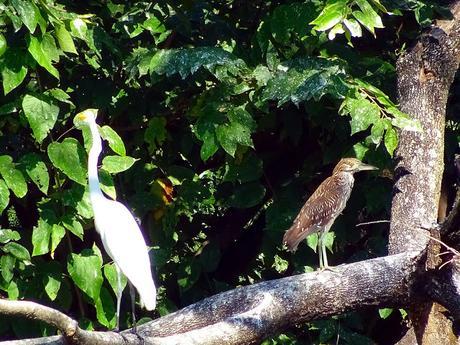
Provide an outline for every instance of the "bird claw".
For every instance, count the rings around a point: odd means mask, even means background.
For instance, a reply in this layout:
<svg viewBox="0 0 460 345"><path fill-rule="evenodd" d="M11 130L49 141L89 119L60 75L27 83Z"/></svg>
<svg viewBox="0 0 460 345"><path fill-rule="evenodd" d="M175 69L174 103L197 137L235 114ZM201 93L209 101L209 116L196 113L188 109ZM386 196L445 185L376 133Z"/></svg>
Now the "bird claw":
<svg viewBox="0 0 460 345"><path fill-rule="evenodd" d="M330 271L334 273L338 273L338 271L335 267L331 266L323 266L325 267L321 267L317 270L320 272L326 271Z"/></svg>

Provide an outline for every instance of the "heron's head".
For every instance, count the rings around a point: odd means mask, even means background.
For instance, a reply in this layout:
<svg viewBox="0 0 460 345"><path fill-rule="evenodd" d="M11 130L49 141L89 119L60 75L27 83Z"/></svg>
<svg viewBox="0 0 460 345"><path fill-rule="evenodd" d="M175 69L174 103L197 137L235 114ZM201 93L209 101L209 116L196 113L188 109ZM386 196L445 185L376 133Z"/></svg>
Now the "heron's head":
<svg viewBox="0 0 460 345"><path fill-rule="evenodd" d="M75 120L81 123L86 123L95 122L97 115L98 109L87 109L79 113L75 116Z"/></svg>
<svg viewBox="0 0 460 345"><path fill-rule="evenodd" d="M378 168L371 165L366 164L355 158L342 158L338 163L334 169L333 174L335 174L339 172L348 172L353 173L366 170L378 170Z"/></svg>

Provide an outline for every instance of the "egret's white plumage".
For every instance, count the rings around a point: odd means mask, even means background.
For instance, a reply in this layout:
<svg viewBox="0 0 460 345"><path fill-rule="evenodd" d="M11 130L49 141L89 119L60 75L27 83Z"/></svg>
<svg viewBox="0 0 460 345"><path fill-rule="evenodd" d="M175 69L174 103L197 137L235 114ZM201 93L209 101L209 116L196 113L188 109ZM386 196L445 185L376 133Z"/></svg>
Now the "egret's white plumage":
<svg viewBox="0 0 460 345"><path fill-rule="evenodd" d="M122 272L139 293L142 305L148 310L156 309L156 289L153 280L147 246L139 227L130 211L123 204L105 197L102 193L99 184L97 165L102 148L101 140L96 122L97 109L88 109L76 115L78 119L88 124L92 135L92 144L88 158L88 167L90 198L93 210L96 229L101 237L105 250L114 261L118 271ZM117 327L121 294L120 290L117 297Z"/></svg>

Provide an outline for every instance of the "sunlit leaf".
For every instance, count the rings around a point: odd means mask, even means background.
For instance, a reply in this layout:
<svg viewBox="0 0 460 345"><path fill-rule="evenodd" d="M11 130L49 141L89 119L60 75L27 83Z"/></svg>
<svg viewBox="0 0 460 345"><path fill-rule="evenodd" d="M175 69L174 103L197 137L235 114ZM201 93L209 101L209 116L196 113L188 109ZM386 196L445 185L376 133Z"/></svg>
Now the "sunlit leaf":
<svg viewBox="0 0 460 345"><path fill-rule="evenodd" d="M55 28L55 32L60 48L65 52L76 54L78 54L77 53L74 42L72 37L65 27L64 25L57 25Z"/></svg>
<svg viewBox="0 0 460 345"><path fill-rule="evenodd" d="M24 177L21 171L16 168L11 157L6 155L2 155L4 156L0 156L0 174L8 187L9 187L18 198L21 198L25 196L27 192L27 185Z"/></svg>
<svg viewBox="0 0 460 345"><path fill-rule="evenodd" d="M45 163L40 156L34 153L29 153L21 157L20 161L21 165L23 165L25 170L30 178L39 189L45 194L47 194L49 185L49 174Z"/></svg>
<svg viewBox="0 0 460 345"><path fill-rule="evenodd" d="M44 68L51 74L59 80L59 73L57 69L52 65L54 59L60 55L55 44L54 39L51 35L47 34L40 38L30 35L29 40L28 50L37 63Z"/></svg>
<svg viewBox="0 0 460 345"><path fill-rule="evenodd" d="M112 174L114 174L128 170L131 166L135 163L136 159L132 157L126 156L105 156L102 161L102 169L103 169Z"/></svg>
<svg viewBox="0 0 460 345"><path fill-rule="evenodd" d="M14 242L10 242L5 244L2 248L3 251L10 254L18 259L22 261L30 261L31 257L28 251L25 247L18 243Z"/></svg>
<svg viewBox="0 0 460 345"><path fill-rule="evenodd" d="M110 127L106 125L105 125L101 127L100 126L99 130L101 137L109 143L109 147L116 153L121 156L125 156L126 154L126 150L123 142L120 136Z"/></svg>
<svg viewBox="0 0 460 345"><path fill-rule="evenodd" d="M57 120L59 112L59 107L52 103L50 99L44 96L25 95L22 102L22 107L25 115L33 132L35 139L40 143L46 138L49 132L54 126Z"/></svg>
<svg viewBox="0 0 460 345"><path fill-rule="evenodd" d="M348 10L347 5L347 0L330 0L327 4L323 9L316 19L311 22L310 24L314 25L314 29L320 31L325 31L333 27L344 19L346 15Z"/></svg>
<svg viewBox="0 0 460 345"><path fill-rule="evenodd" d="M0 214L3 212L8 205L9 203L9 199L10 193L8 188L4 180L2 179L0 179Z"/></svg>
<svg viewBox="0 0 460 345"><path fill-rule="evenodd" d="M53 142L47 147L48 155L53 165L60 170L72 180L82 185L86 185L87 181L86 176L86 163L85 152L83 148L77 140L73 138L65 138L61 143Z"/></svg>
<svg viewBox="0 0 460 345"><path fill-rule="evenodd" d="M90 297L93 301L97 301L100 297L101 286L103 282L102 271L102 259L100 251L95 244L91 249L85 249L79 254L71 253L67 263L67 269L72 279L78 287Z"/></svg>

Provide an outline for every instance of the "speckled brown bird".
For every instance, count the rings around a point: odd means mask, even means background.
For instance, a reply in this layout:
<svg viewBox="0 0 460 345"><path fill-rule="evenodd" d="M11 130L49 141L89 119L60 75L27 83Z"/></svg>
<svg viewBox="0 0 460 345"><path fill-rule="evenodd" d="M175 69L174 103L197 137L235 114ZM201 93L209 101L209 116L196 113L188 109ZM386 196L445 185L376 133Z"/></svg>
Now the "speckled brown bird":
<svg viewBox="0 0 460 345"><path fill-rule="evenodd" d="M363 163L355 158L342 158L335 167L331 176L325 179L306 202L295 219L292 226L287 230L283 238L283 242L291 252L295 252L300 242L309 235L316 232L320 232L318 243L318 249L320 265L321 270L328 267L327 255L324 240L325 236L330 229L335 220L344 209L349 198L354 184L354 173L365 170L376 170L379 168Z"/></svg>

